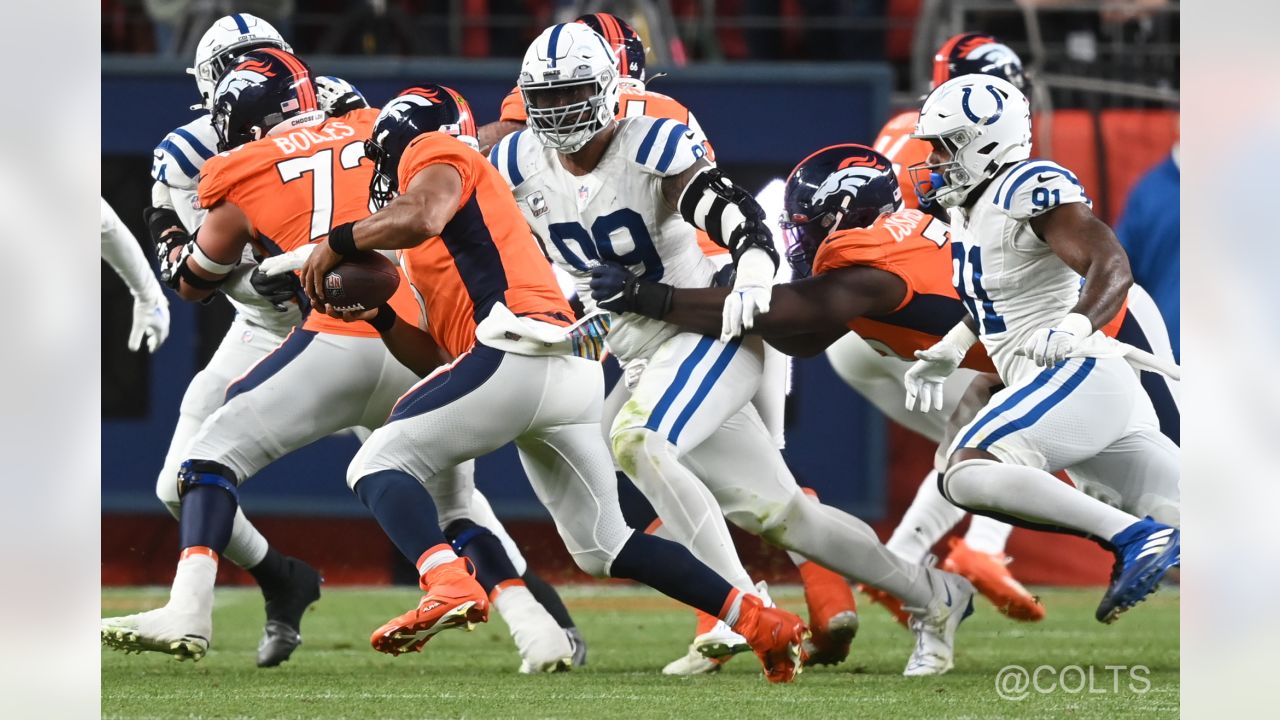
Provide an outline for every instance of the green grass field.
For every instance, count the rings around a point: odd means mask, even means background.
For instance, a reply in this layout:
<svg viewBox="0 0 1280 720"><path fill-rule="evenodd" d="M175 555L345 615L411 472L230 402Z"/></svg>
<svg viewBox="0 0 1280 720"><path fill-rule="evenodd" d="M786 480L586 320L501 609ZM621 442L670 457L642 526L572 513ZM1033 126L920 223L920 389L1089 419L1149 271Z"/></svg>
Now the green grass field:
<svg viewBox="0 0 1280 720"><path fill-rule="evenodd" d="M589 641L589 665L569 673L529 677L515 672L519 661L504 624L497 616L471 633L453 632L437 636L421 654L393 658L373 652L366 641L373 628L416 603L419 593L410 589L328 589L304 621L305 643L287 664L272 670L257 670L253 661L263 616L256 590L221 589L217 597L215 646L200 663L180 663L165 655L132 655L102 650L102 710L107 718L686 718L924 718L997 717L1076 718L1176 717L1179 705L1179 635L1177 591L1164 589L1109 628L1092 619L1100 590L1046 590L1041 593L1049 615L1040 625L1015 624L983 603L959 631L956 669L941 678L909 679L899 676L912 647L912 637L880 608L861 603L862 626L849 660L840 666L809 669L791 686L769 686L753 656L735 658L720 675L669 679L658 672L665 663L683 653L693 628L693 614L654 592L624 587L564 588L567 603ZM1081 666L1058 677L1042 670L1041 688L1020 701L1003 700L994 688L1001 667ZM166 594L156 589L104 590L103 613L114 616L160 605ZM777 588L773 596L783 606L804 613L798 588ZM1141 681L1121 671L1117 690L1113 665L1149 667ZM1091 687L1085 680L1090 667L1095 675Z"/></svg>

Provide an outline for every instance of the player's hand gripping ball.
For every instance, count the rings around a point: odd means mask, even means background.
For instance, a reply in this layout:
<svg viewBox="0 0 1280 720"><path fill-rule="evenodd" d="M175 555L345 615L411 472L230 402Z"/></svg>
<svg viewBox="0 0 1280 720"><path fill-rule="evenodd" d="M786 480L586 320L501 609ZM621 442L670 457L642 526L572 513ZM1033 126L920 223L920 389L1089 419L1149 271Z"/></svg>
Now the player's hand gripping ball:
<svg viewBox="0 0 1280 720"><path fill-rule="evenodd" d="M380 253L365 251L345 258L323 277L323 302L337 312L350 312L374 309L387 302L395 292L399 283L399 275L393 263Z"/></svg>

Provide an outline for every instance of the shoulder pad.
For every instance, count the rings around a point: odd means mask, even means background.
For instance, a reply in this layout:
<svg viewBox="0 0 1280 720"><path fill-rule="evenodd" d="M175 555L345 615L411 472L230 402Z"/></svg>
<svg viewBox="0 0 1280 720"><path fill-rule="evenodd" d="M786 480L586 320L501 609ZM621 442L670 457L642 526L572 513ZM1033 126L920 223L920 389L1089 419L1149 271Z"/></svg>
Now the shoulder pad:
<svg viewBox="0 0 1280 720"><path fill-rule="evenodd" d="M154 180L174 188L189 190L195 189L202 166L215 152L217 137L208 115L203 115L167 134L154 150L151 174Z"/></svg>
<svg viewBox="0 0 1280 720"><path fill-rule="evenodd" d="M518 188L532 172L531 155L540 149L541 145L528 130L521 130L504 137L490 149L488 160L500 173L513 189Z"/></svg>
<svg viewBox="0 0 1280 720"><path fill-rule="evenodd" d="M649 172L663 177L677 175L686 170L707 153L701 135L686 124L667 118L635 117L622 121L620 131L623 144L622 152L630 157L639 166Z"/></svg>
<svg viewBox="0 0 1280 720"><path fill-rule="evenodd" d="M1004 213L1017 220L1028 220L1062 204L1079 203L1092 204L1077 177L1067 169L1049 160L1031 159L1018 164L1006 172L991 200Z"/></svg>

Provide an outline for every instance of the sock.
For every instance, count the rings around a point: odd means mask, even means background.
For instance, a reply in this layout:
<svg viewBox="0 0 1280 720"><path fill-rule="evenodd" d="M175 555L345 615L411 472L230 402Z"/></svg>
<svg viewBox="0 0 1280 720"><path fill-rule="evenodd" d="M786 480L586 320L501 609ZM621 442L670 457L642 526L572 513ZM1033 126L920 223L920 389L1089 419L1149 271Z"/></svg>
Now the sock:
<svg viewBox="0 0 1280 720"><path fill-rule="evenodd" d="M461 519L451 522L444 530L444 534L449 540L456 554L470 558L476 569L476 580L486 592L492 592L499 583L520 578L501 542L492 532L468 519Z"/></svg>
<svg viewBox="0 0 1280 720"><path fill-rule="evenodd" d="M992 518L974 514L969 528L964 538L967 545L975 551L991 554L1003 554L1009 536L1013 528L1008 524Z"/></svg>
<svg viewBox="0 0 1280 720"><path fill-rule="evenodd" d="M951 468L945 476L945 492L955 503L976 511L998 514L1017 524L1039 529L1080 534L1106 541L1139 519L1068 486L1049 473L1040 469L988 460L967 460Z"/></svg>
<svg viewBox="0 0 1280 720"><path fill-rule="evenodd" d="M404 556L416 565L427 550L442 545L448 548L447 540L437 525L435 507L429 494L417 480L408 474L398 470L384 470L360 478L355 485L353 491L374 516L388 537Z"/></svg>
<svg viewBox="0 0 1280 720"><path fill-rule="evenodd" d="M268 552L268 543L266 539L248 520L241 508L237 508L232 528L230 539L222 555L226 559L247 570L261 563Z"/></svg>
<svg viewBox="0 0 1280 720"><path fill-rule="evenodd" d="M935 544L964 517L965 511L949 502L938 489L936 474L931 472L921 483L915 497L885 546L909 563L921 564Z"/></svg>
<svg viewBox="0 0 1280 720"><path fill-rule="evenodd" d="M535 573L532 569L527 569L522 578L528 590L539 604L553 617L561 628L568 630L576 627L575 622L554 587Z"/></svg>
<svg viewBox="0 0 1280 720"><path fill-rule="evenodd" d="M185 549L181 553L171 590L168 606L178 611L189 612L207 611L211 609L213 590L215 585L218 565L218 554L206 546L193 546Z"/></svg>
<svg viewBox="0 0 1280 720"><path fill-rule="evenodd" d="M424 578L432 569L451 563L459 558L450 545L442 543L425 550L415 563L420 578ZM422 585L425 587L425 580Z"/></svg>
<svg viewBox="0 0 1280 720"><path fill-rule="evenodd" d="M268 547L261 561L254 566L246 569L255 579L266 595L288 584L289 580L288 566L285 556L281 554L272 547Z"/></svg>
<svg viewBox="0 0 1280 720"><path fill-rule="evenodd" d="M236 497L225 488L215 485L196 485L190 487L183 496L179 532L180 548L207 547L215 553L222 553L230 539L237 503Z"/></svg>
<svg viewBox="0 0 1280 720"><path fill-rule="evenodd" d="M726 600L733 588L729 583L700 561L686 548L678 544L634 531L610 564L609 576L635 580L649 586L678 601L713 615L721 616Z"/></svg>
<svg viewBox="0 0 1280 720"><path fill-rule="evenodd" d="M726 597L720 611L716 616L732 628L737 624L740 618L741 603L746 594L736 588L731 590L730 595Z"/></svg>

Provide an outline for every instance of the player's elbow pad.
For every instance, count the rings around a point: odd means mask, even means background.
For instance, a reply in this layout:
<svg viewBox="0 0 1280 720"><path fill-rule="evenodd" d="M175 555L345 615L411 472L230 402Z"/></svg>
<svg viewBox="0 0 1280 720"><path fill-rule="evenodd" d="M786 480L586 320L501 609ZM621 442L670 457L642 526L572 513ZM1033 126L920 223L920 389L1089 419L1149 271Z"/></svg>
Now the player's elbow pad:
<svg viewBox="0 0 1280 720"><path fill-rule="evenodd" d="M730 250L735 260L748 249L754 247L764 250L773 260L776 268L779 258L771 234L764 223L765 215L763 209L751 194L737 186L717 167L709 167L693 178L686 186L678 202L678 209L686 221L705 231L714 242Z"/></svg>

